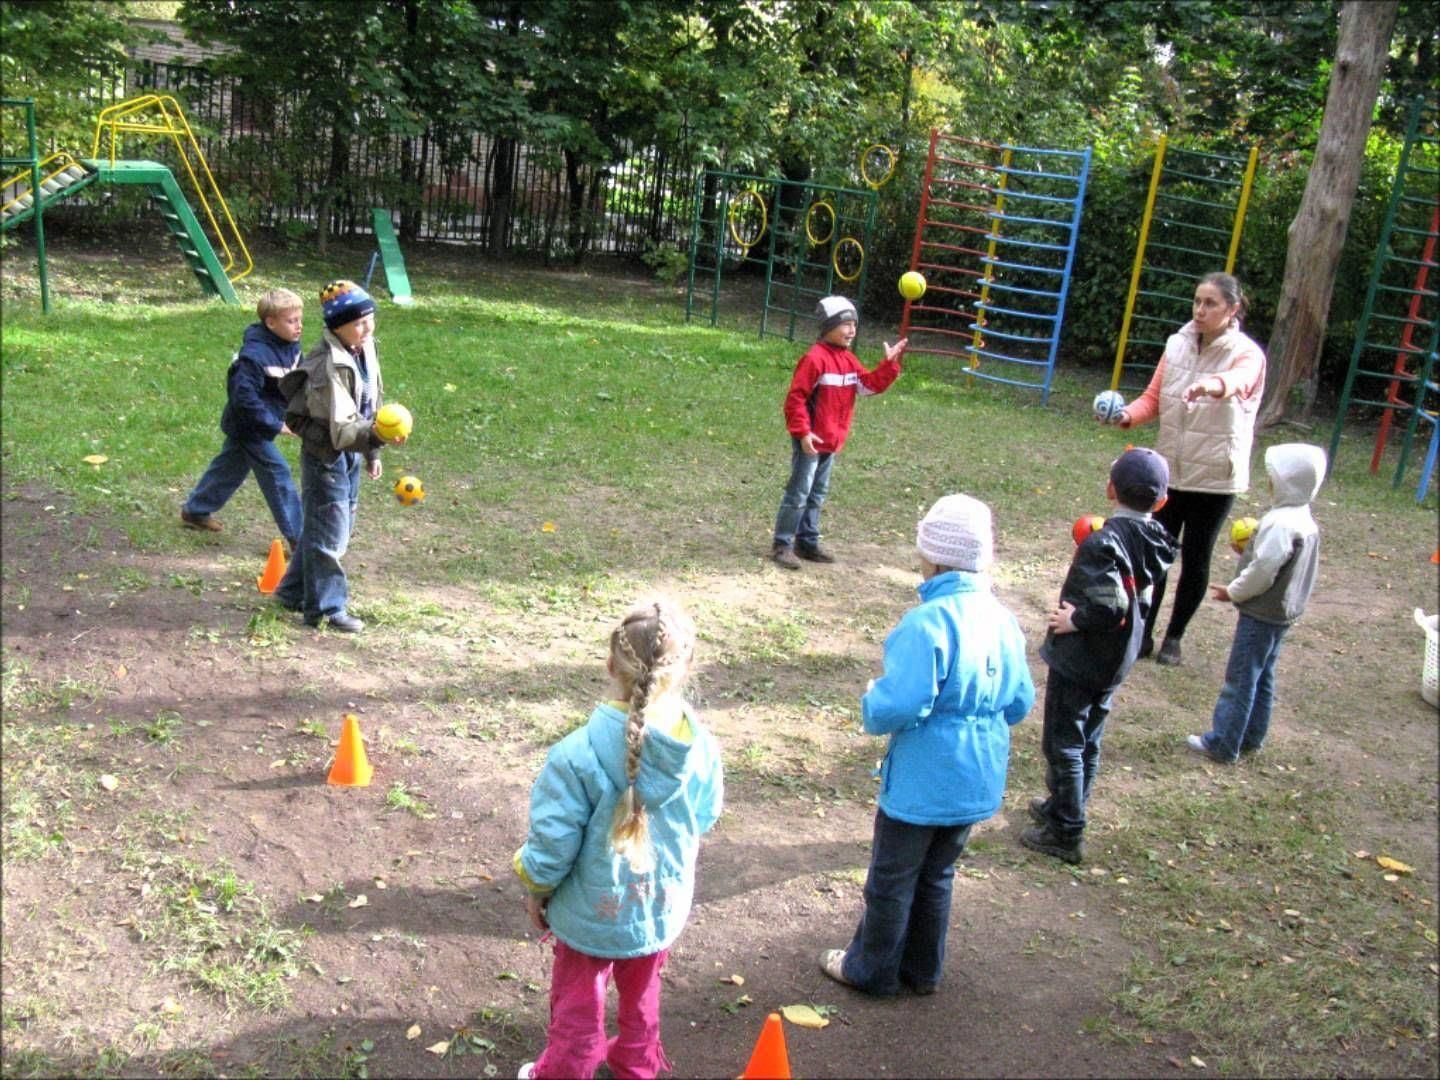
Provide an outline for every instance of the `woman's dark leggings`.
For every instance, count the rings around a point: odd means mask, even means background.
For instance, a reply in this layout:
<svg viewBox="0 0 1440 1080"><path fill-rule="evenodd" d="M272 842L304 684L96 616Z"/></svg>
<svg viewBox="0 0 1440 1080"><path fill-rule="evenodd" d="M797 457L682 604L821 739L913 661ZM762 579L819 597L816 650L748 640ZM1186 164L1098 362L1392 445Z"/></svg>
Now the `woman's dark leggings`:
<svg viewBox="0 0 1440 1080"><path fill-rule="evenodd" d="M1235 495L1175 490L1168 490L1167 502L1154 516L1180 543L1180 571L1172 613L1165 638L1181 639L1190 620L1205 598L1214 543L1234 503ZM1155 624L1166 589L1166 578L1162 577L1156 584L1145 635L1147 640L1153 640Z"/></svg>

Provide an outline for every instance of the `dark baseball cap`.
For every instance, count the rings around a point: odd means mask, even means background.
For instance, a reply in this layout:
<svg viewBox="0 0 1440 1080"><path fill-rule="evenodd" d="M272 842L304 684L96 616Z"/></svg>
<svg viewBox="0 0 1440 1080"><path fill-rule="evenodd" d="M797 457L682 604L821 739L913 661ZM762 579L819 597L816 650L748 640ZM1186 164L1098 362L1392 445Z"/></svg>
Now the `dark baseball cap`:
<svg viewBox="0 0 1440 1080"><path fill-rule="evenodd" d="M1124 452L1111 467L1110 480L1121 503L1132 509L1149 511L1167 490L1169 475L1167 462L1162 455L1148 448L1133 448Z"/></svg>

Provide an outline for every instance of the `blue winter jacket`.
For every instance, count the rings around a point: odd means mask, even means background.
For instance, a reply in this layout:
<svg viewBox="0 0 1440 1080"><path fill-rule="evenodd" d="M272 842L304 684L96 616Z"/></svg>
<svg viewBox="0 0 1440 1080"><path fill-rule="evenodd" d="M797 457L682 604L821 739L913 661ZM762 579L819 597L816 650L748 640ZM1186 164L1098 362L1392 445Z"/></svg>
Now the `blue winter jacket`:
<svg viewBox="0 0 1440 1080"><path fill-rule="evenodd" d="M246 328L240 348L233 358L227 374L227 402L221 417L221 428L225 434L238 439L258 439L272 440L279 434L283 423L286 403L279 386L280 378L296 366L301 354L299 342L287 342L275 335L260 321Z"/></svg>
<svg viewBox="0 0 1440 1080"><path fill-rule="evenodd" d="M1014 616L994 597L988 575L949 571L919 584L920 604L908 611L884 642L884 675L873 682L861 701L865 732L891 735L881 770L880 807L888 817L919 825L965 825L988 818L998 810L1004 794L1010 741L1009 726L1018 723L1032 707L1036 694L1025 656L1025 639Z"/></svg>
<svg viewBox="0 0 1440 1080"><path fill-rule="evenodd" d="M687 710L694 739L687 744L651 727L645 732L636 792L646 807L655 858L653 871L638 876L610 845L615 806L626 788L625 712L605 703L595 708L586 724L553 746L532 790L529 832L518 857L526 876L534 885L554 888L546 915L555 936L579 952L603 958L627 958L655 953L672 945L685 925L692 901L700 836L718 820L723 804L722 756L717 742Z"/></svg>

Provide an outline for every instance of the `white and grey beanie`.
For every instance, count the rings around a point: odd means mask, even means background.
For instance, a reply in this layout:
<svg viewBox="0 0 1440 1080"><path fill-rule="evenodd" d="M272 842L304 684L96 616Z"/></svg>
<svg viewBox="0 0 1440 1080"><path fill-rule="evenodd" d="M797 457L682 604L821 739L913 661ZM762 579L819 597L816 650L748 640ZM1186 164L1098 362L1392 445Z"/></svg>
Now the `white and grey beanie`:
<svg viewBox="0 0 1440 1080"><path fill-rule="evenodd" d="M847 298L837 295L823 297L817 304L816 316L819 321L818 336L822 337L846 321L858 322L858 315L854 304Z"/></svg>
<svg viewBox="0 0 1440 1080"><path fill-rule="evenodd" d="M993 562L993 535L991 510L982 502L965 494L952 494L938 499L919 524L917 531L917 549L927 561L937 566L975 573L986 571Z"/></svg>

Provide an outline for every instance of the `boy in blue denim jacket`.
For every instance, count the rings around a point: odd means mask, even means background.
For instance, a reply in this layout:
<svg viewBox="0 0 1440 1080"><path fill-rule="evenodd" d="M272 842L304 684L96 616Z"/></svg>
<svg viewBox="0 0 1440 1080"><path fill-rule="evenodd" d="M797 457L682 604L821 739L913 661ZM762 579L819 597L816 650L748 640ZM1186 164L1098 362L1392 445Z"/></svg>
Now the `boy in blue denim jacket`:
<svg viewBox="0 0 1440 1080"><path fill-rule="evenodd" d="M959 493L939 499L918 526L917 543L924 580L917 589L922 603L908 611L884 642L884 674L869 687L861 702L864 731L890 737L881 777L863 916L848 948L827 950L820 957L821 970L832 979L868 993L890 995L906 986L919 995L933 993L941 981L955 862L963 852L972 826L997 812L1004 794L1010 742L1009 727L1024 719L1036 696L1025 655L1025 641L1015 617L995 598L987 571L993 560L991 513L985 503Z"/></svg>

